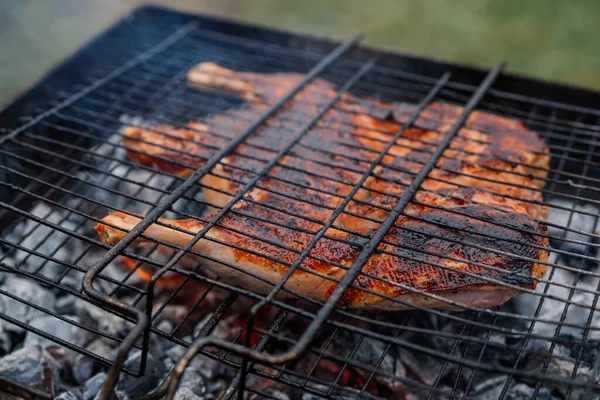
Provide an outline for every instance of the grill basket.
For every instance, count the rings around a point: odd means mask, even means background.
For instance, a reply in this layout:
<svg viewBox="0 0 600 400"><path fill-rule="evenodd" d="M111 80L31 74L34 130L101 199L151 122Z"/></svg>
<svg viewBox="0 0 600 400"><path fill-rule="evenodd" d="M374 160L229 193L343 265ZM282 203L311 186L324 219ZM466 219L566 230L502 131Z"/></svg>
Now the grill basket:
<svg viewBox="0 0 600 400"><path fill-rule="evenodd" d="M110 367L102 396L108 399L120 373L140 378L148 373L149 355L154 341L169 341L185 350L165 381L145 398L172 395L194 356L211 358L228 370L231 377L222 398L257 395L269 398L269 388L278 387L328 398L384 398L409 393L424 398L480 398L488 376L501 376L496 381L498 398L505 398L517 382L532 386L534 398L552 393L563 398L593 398L599 396L598 371L600 269L598 211L600 207L600 93L504 74L502 62L488 71L360 47L360 37L341 43L205 17L187 15L155 7L142 7L69 59L0 114L0 169L1 271L50 290L62 301L94 315L99 324L91 325L61 313L57 306L29 299L0 285L0 295L28 312L16 313L0 307L0 319ZM391 102L420 104L410 123L430 101L445 101L463 106L463 113L402 193L379 228L362 242L361 253L325 303L305 298L285 302L274 295L284 291L282 279L267 296L233 286L182 265L183 259L239 198L248 200L246 194L298 147L315 126L327 127L325 112L341 108L339 100L346 93ZM489 309L465 308L463 312L421 309L394 313L335 308L340 299L353 284L369 256L376 251L384 236L407 205L475 108L519 120L546 140L552 159L542 194L549 211L550 255L547 274L538 280L538 287L501 306ZM205 60L239 71L270 73L291 72L304 74L302 81L245 123L246 127L231 139L216 132L215 138L229 142L187 178L136 164L127 158L120 138L124 125L145 127L159 123L177 126L247 106L234 96L195 89L186 83L186 71ZM254 132L264 126L281 126L287 142L244 187L184 248L160 242L140 249L132 244L157 218L198 218L208 205L202 197L200 179L241 144L250 145ZM46 315L89 338L116 341L120 350L110 357L29 324L31 313ZM111 210L145 216L139 225L113 248L101 243L92 228ZM337 90L291 122L280 111L318 77L336 84ZM372 161L347 156L347 162L369 164L350 185L354 190L339 207L330 206L331 218L289 267L290 273L298 267L389 150L388 146ZM5 391L28 397L49 398L53 395L0 376ZM180 166L186 167L195 155L181 152ZM124 362L134 351L140 355L138 364ZM235 332L222 332L223 321L236 328ZM391 110L372 110L384 119ZM123 273L122 263L129 263L131 270ZM315 372L328 368L331 376Z"/></svg>

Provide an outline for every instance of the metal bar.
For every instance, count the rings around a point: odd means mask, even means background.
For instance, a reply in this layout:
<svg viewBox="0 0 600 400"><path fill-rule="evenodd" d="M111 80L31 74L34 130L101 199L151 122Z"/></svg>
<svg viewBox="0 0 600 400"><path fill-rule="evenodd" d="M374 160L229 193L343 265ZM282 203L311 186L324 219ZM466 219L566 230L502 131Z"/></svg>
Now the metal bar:
<svg viewBox="0 0 600 400"><path fill-rule="evenodd" d="M96 275L102 270L166 211L193 185L204 175L212 169L218 162L262 125L319 74L327 67L356 45L362 39L361 35L343 43L308 72L302 81L300 82L278 101L266 110L264 114L252 124L239 136L211 158L204 166L196 171L153 209L116 245L106 252L86 274L83 281L83 291L92 298L110 305L127 315L138 319L138 323L131 332L127 335L119 349L113 365L109 371L106 382L99 396L99 400L105 400L109 399L117 382L119 370L124 362L126 355L138 336L146 331L148 323L147 313L119 302L112 298L94 289L93 282ZM145 334L143 339L147 340L149 335Z"/></svg>
<svg viewBox="0 0 600 400"><path fill-rule="evenodd" d="M574 277L572 285L574 287L570 290L562 311L559 321L562 324L566 318L570 304L569 304L575 292L576 287L581 278L584 260L580 258L579 263L579 270ZM552 341L548 350L548 354L544 359L542 370L541 372L545 373L548 367L549 362L553 355L556 344L555 341ZM589 313L589 317L587 325L591 326L590 322L598 299L598 294L595 295ZM596 231L596 230L600 216L596 215L593 222L591 231ZM557 339L560 334L562 327L560 324L556 327L553 339ZM578 363L575 363L571 376L571 379L575 380L576 374L578 367ZM590 148L587 159L591 158L591 155L595 153L596 145L595 145ZM582 175L587 175L589 170L588 165L584 165L582 169ZM534 392L534 396L537 396L539 389L539 385L536 385ZM572 390L572 386L569 386L567 392L570 393L566 396L569 397ZM589 389L587 394L592 395L592 389L588 388ZM589 247L586 247L585 253L589 252ZM582 189L578 188L578 194ZM593 370L591 376L595 375ZM600 281L598 285L600 288ZM589 328L585 330L588 332Z"/></svg>
<svg viewBox="0 0 600 400"><path fill-rule="evenodd" d="M234 303L238 296L237 294L230 292L222 301L198 333L198 337L206 336L210 335L228 309ZM168 383L171 377L171 373L169 373L160 386L153 391L134 400L153 400L163 398L166 393Z"/></svg>
<svg viewBox="0 0 600 400"><path fill-rule="evenodd" d="M240 371L232 380L229 386L220 396L220 400L229 400L237 393L238 400L243 400L243 395L246 383L245 378L248 370L252 368L253 363L249 363L247 358L244 358ZM273 319L268 329L268 334L263 334L257 343L254 347L254 350L259 352L264 350L272 334L278 332L283 324L288 314L287 310L280 309L276 316ZM252 325L248 322L246 330L246 346L249 347L252 333Z"/></svg>

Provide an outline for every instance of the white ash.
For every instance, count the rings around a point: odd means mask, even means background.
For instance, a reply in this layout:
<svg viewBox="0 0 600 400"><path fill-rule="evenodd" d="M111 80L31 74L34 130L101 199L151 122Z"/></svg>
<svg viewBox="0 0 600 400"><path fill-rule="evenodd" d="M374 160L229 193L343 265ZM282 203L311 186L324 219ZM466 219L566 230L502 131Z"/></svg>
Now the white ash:
<svg viewBox="0 0 600 400"><path fill-rule="evenodd" d="M82 400L93 400L100 391L106 379L107 374L103 372L97 374L92 377L83 385L82 396Z"/></svg>
<svg viewBox="0 0 600 400"><path fill-rule="evenodd" d="M588 333L591 338L600 337L600 313L597 309L599 305L593 311L589 306L593 305L595 295L598 291L597 284L599 279L577 279L575 273L560 267L564 262L564 257L552 251L550 254L549 263L558 265L558 267L550 266L544 279L551 282L540 282L535 291L540 295L526 294L515 297L513 302L517 311L523 315L534 317L541 302L541 308L536 318L559 322L566 309L564 323L587 326L591 314L590 329ZM558 324L534 321L534 332L543 335L552 336ZM583 329L569 326L561 326L561 333L579 335L583 335ZM599 272L599 268L595 268L593 272ZM582 307L577 304L587 305L589 307ZM586 290L588 291L577 290L577 288Z"/></svg>
<svg viewBox="0 0 600 400"><path fill-rule="evenodd" d="M187 387L180 387L177 391L174 396L174 400L204 400L204 397L202 396L197 395L193 390Z"/></svg>
<svg viewBox="0 0 600 400"><path fill-rule="evenodd" d="M54 311L55 297L52 292L31 280L12 275L8 275L2 284L1 289L17 297L42 308L50 311ZM27 323L32 320L46 315L45 313L13 298L5 295L0 295L0 313L4 314L22 322ZM2 325L7 331L17 333L22 333L24 329L12 324Z"/></svg>
<svg viewBox="0 0 600 400"><path fill-rule="evenodd" d="M30 347L24 347L0 358L0 375L24 384L40 389L45 390L59 388L60 384L58 383L60 366L51 355L39 346L32 346Z"/></svg>
<svg viewBox="0 0 600 400"><path fill-rule="evenodd" d="M68 391L62 393L57 396L56 396L54 400L81 400L81 396L80 395L75 393L72 391Z"/></svg>
<svg viewBox="0 0 600 400"><path fill-rule="evenodd" d="M80 301L75 304L75 314L83 320L88 321L91 325L88 327L94 328L110 336L122 339L133 326L133 324L114 314L104 310L94 305L84 301ZM117 346L118 342L106 337L100 339L111 345Z"/></svg>
<svg viewBox="0 0 600 400"><path fill-rule="evenodd" d="M64 341L79 346L84 346L93 338L93 334L75 325L75 323L81 323L82 321L79 317L67 315L65 317L68 321L64 321L53 316L46 316L34 319L30 321L30 326ZM25 346L41 345L43 347L50 345L55 345L55 342L49 340L32 332L27 332L24 342Z"/></svg>
<svg viewBox="0 0 600 400"><path fill-rule="evenodd" d="M587 244L596 242L590 235L598 235L600 229L597 216L600 215L600 209L589 204L581 204L563 200L553 200L549 202L549 212L548 221L550 224L548 228L550 236L564 237L564 239L576 241L584 243L577 243L563 242L553 243L556 247L561 246L563 250L571 251L580 254L584 254L589 250ZM559 228L563 227L582 232L581 233Z"/></svg>
<svg viewBox="0 0 600 400"><path fill-rule="evenodd" d="M68 235L43 224L27 219L10 232L6 239L10 242L14 242L27 249L33 249L40 254L64 261L73 260L74 254L63 243L72 238ZM60 276L65 270L65 266L56 263L22 250L13 248L8 255L7 264L19 268L26 272L36 272L39 268L41 263L45 265L37 274L53 280ZM61 212L45 203L39 202L29 212L35 216L74 232L76 227L76 222L64 218L66 213Z"/></svg>

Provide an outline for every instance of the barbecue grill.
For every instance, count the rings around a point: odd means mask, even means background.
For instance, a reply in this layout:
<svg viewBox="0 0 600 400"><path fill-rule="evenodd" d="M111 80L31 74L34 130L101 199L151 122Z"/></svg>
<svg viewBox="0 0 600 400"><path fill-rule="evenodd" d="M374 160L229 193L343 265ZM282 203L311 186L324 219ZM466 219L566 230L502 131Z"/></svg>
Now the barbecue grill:
<svg viewBox="0 0 600 400"><path fill-rule="evenodd" d="M15 360L19 349L6 338L21 335L55 359L69 359L84 376L71 376L65 381L89 387L92 374L104 400L114 394L151 398L191 395L275 398L409 398L600 398L598 349L600 325L596 311L600 287L599 233L600 185L600 93L502 73L503 62L488 71L359 46L360 36L342 43L213 18L189 15L154 7L140 8L69 59L0 114L1 256L0 348ZM277 298L286 281L275 282L269 295L255 293L202 274L199 265L183 265L193 246L240 199L309 133L311 127L328 125L323 116L329 110L341 107L338 100L349 92L382 101L419 104L408 126L413 124L424 107L435 99L461 105L464 111L373 235L364 239L359 256L325 303L302 297L286 301ZM338 300L351 288L369 256L376 251L388 229L400 215L468 117L476 109L520 120L547 140L552 162L542 195L549 209L550 256L547 275L538 280L538 287L497 308L481 309L465 306L463 312L418 308L413 311L383 313L337 308ZM243 72L302 72L304 79L272 105L187 179L131 162L119 138L124 125L149 126L158 122L178 126L244 105L235 97L203 91L187 86L186 71L204 60ZM337 94L311 106L316 112L296 116L297 131L288 133L286 146L223 208L184 248L154 241L154 246L135 247L133 243L158 217L197 218L209 204L202 198L199 180L240 144L247 144L260 126L286 124L277 114L317 76L337 84ZM61 368L41 356L32 362L43 365L44 379L29 382L0 365L0 391L28 398L52 398L62 387L52 372ZM92 228L110 210L146 216L116 245L110 248L99 241ZM330 207L333 214L289 268L288 278L310 252L405 129L401 130L385 147L339 207ZM373 115L385 119L394 113L391 109L372 109Z"/></svg>

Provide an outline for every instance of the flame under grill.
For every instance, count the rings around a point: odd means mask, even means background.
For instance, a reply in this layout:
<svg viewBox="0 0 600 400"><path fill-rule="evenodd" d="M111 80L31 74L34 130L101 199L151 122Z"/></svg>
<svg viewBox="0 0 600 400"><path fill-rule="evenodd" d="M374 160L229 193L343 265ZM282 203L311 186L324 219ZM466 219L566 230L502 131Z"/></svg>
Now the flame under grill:
<svg viewBox="0 0 600 400"><path fill-rule="evenodd" d="M500 75L502 64L487 73L358 48L356 39L339 45L314 39L145 7L107 33L0 116L7 133L0 139L1 232L0 281L19 281L0 285L0 322L13 326L0 332L32 332L110 369L103 382L107 391L121 373L142 379L154 370L152 350L158 345L178 347L170 366L190 360L197 353L214 360L225 370L217 376L228 378L222 393L278 398L272 393L307 393L328 398L483 398L509 398L524 387L540 398L592 398L600 393L598 382L600 326L596 310L600 291L599 220L600 200L600 109L569 103L569 93L584 101L598 94ZM296 116L287 146L252 179L254 185L313 127L319 125L326 110L340 109L339 98L346 92L387 102L425 104L436 99L464 106L462 116L407 188L377 232L366 240L363 251L326 303L304 298L283 302L275 296L284 283L276 283L272 296L255 293L202 274L190 244L181 248L165 242L136 247L131 244L156 218L199 218L209 205L203 198L199 180L240 144L248 144L258 127L283 123L277 113L318 76L337 85L337 93L309 106L314 112ZM542 195L549 209L549 271L533 289L503 305L487 310L465 307L465 312L419 309L394 314L334 308L341 295L349 288L391 224L409 202L474 107L524 122L547 141L552 160ZM296 72L306 76L234 137L214 136L228 143L188 179L131 162L121 141L123 126L151 127L161 123L178 126L247 105L234 96L195 89L186 84L187 70L206 60L239 71L271 73ZM99 240L93 228L109 210L148 216L122 241L111 249ZM187 369L165 369L159 388L149 387L143 394L173 394ZM31 321L47 316L70 328L86 340L70 341L65 333L42 329ZM0 382L13 392L43 396L51 387L24 388L0 370ZM184 168L191 168L187 160L196 156L182 152L180 161L164 160ZM107 343L124 354L102 352L94 343ZM199 240L211 226L219 226L219 218L213 218L194 240ZM372 109L373 116L384 118L393 110ZM308 254L300 254L289 267L294 270ZM138 355L138 362L125 362L127 352ZM245 192L225 194L244 199ZM371 175L376 163L363 174ZM227 213L233 202L220 210ZM324 226L333 226L334 216Z"/></svg>

